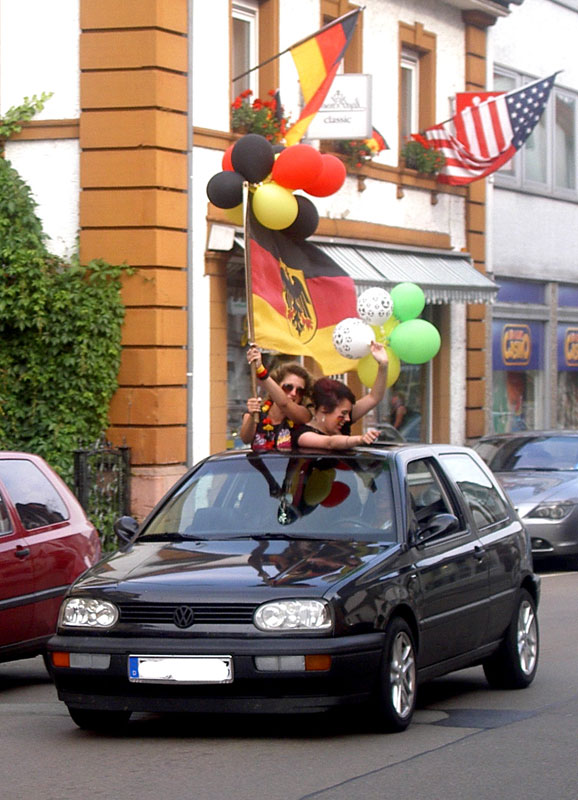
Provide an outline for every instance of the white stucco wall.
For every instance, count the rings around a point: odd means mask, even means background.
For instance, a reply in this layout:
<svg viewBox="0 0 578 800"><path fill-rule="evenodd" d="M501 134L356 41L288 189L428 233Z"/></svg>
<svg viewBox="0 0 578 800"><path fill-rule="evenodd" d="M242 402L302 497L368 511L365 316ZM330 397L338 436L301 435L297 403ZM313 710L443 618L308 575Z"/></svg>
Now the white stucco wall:
<svg viewBox="0 0 578 800"><path fill-rule="evenodd" d="M578 278L578 203L506 190L495 185L493 192L492 235L493 243L492 252L493 270L498 275L520 278L550 279L576 282ZM491 33L492 54L497 65L538 77L547 76L558 70L564 70L556 79L556 85L578 91L578 60L576 56L576 38L578 34L578 12L551 0L525 0L521 6L513 8L510 16L499 21Z"/></svg>
<svg viewBox="0 0 578 800"><path fill-rule="evenodd" d="M54 92L53 96L36 119L68 119L77 118L79 114L79 68L78 63L79 7L78 0L59 0L53 3L42 0L0 0L0 114L9 108L20 103L25 96L39 95L43 92Z"/></svg>
<svg viewBox="0 0 578 800"><path fill-rule="evenodd" d="M77 119L79 115L79 68L78 59L79 15L78 0L60 0L55 3L47 3L43 0L0 0L0 115L12 107L20 105L25 97L52 92L52 97L33 119ZM29 186L38 205L36 210L48 237L48 246L55 254L67 257L77 249L78 226L79 148L77 140L7 142L6 156Z"/></svg>

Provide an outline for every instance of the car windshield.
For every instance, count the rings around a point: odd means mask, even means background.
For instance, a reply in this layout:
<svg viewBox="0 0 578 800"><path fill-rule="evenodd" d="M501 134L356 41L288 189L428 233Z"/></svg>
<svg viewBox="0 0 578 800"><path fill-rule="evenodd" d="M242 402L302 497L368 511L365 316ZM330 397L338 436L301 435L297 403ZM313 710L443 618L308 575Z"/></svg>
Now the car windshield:
<svg viewBox="0 0 578 800"><path fill-rule="evenodd" d="M495 472L526 470L555 471L578 471L578 436L542 436L516 437L505 442L501 440L488 440L480 444L477 449L480 455Z"/></svg>
<svg viewBox="0 0 578 800"><path fill-rule="evenodd" d="M389 458L362 455L358 457L340 456L283 455L272 453L219 459L202 464L175 492L142 532L138 540L165 538L169 536L213 539L257 536L299 538L313 537L357 540L396 539Z"/></svg>

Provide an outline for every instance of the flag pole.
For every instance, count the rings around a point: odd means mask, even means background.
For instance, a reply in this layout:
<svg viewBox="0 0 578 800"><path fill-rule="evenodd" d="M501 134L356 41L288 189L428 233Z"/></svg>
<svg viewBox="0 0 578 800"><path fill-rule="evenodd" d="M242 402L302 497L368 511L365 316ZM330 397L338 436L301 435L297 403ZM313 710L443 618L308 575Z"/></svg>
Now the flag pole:
<svg viewBox="0 0 578 800"><path fill-rule="evenodd" d="M255 338L252 286L251 255L250 226L250 214L249 181L243 181L243 218L244 240L244 258L245 278L248 339L249 345L253 345ZM257 396L257 383L256 366L253 361L250 366L252 398ZM259 412L253 412L253 418L256 423L259 421Z"/></svg>
<svg viewBox="0 0 578 800"><path fill-rule="evenodd" d="M332 21L317 31L307 36L255 66L238 75L232 79L233 83L242 78L268 64L297 47L303 44L316 36L322 32L342 22L353 15L359 13L365 9L365 6L360 6Z"/></svg>

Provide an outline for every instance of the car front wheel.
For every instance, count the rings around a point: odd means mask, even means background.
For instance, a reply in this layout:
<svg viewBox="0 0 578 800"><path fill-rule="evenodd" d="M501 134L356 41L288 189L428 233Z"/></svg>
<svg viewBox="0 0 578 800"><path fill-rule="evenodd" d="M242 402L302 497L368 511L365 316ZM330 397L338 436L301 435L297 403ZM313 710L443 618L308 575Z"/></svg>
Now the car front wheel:
<svg viewBox="0 0 578 800"><path fill-rule="evenodd" d="M417 695L416 662L415 646L410 628L403 619L396 617L390 621L386 634L381 670L377 712L376 717L380 727L386 731L395 732L403 731L409 726L414 713Z"/></svg>
<svg viewBox="0 0 578 800"><path fill-rule="evenodd" d="M534 678L537 670L539 653L539 630L535 602L529 593L522 589L519 594L513 617L499 650L483 664L484 671L489 684L494 688L515 689L525 688L530 685Z"/></svg>
<svg viewBox="0 0 578 800"><path fill-rule="evenodd" d="M131 712L122 710L118 711L106 711L86 709L82 709L68 706L70 716L77 726L85 730L90 730L105 733L117 733L122 731L127 724L131 716Z"/></svg>

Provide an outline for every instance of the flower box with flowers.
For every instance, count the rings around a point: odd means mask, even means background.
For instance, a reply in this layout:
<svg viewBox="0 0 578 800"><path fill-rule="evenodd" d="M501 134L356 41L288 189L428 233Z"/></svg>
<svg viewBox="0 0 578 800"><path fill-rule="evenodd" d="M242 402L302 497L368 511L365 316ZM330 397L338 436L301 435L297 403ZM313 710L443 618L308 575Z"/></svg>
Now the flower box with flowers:
<svg viewBox="0 0 578 800"><path fill-rule="evenodd" d="M409 169L414 169L424 175L430 175L434 176L438 174L445 164L445 156L438 150L434 149L426 139L419 134L411 134L411 140L403 145L401 152L405 165Z"/></svg>
<svg viewBox="0 0 578 800"><path fill-rule="evenodd" d="M231 106L231 128L233 132L243 134L252 133L262 135L273 144L280 143L283 139L289 123L289 117L284 116L283 107L278 105L275 91L269 91L270 100L263 100L256 98L251 102L252 91L248 89L237 96Z"/></svg>
<svg viewBox="0 0 578 800"><path fill-rule="evenodd" d="M333 151L344 156L345 163L352 169L360 169L364 163L373 159L380 151L378 145L372 140L335 140L330 143Z"/></svg>

